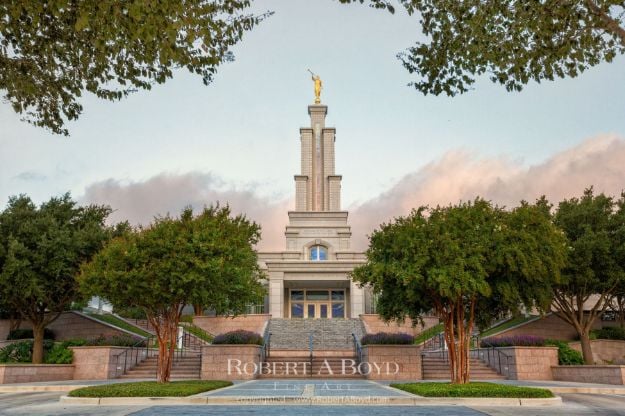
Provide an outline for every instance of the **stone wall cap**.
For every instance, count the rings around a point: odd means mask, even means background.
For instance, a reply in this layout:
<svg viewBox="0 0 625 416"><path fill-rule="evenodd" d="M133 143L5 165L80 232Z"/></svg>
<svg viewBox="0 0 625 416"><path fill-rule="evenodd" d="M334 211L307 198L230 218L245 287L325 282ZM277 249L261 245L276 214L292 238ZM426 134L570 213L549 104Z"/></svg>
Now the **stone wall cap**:
<svg viewBox="0 0 625 416"><path fill-rule="evenodd" d="M13 368L18 367L36 367L40 368L55 367L74 367L74 364L43 364L21 363L2 363L1 362L0 367L9 367Z"/></svg>
<svg viewBox="0 0 625 416"><path fill-rule="evenodd" d="M552 368L559 369L573 369L582 368L597 369L606 368L613 369L618 368L625 369L625 365L613 365L604 364L600 365L564 365L552 366Z"/></svg>

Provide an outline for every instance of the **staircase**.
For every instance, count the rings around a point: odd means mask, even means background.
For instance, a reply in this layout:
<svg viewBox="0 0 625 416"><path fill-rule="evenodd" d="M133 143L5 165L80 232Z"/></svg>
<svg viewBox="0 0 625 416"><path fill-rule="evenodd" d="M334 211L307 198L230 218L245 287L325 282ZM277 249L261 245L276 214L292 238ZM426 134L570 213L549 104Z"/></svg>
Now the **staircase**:
<svg viewBox="0 0 625 416"><path fill-rule="evenodd" d="M272 318L269 323L267 331L271 332L271 350L309 350L310 333L313 335L313 351L324 350L353 350L352 332L360 339L364 333L363 325L361 319L288 319Z"/></svg>
<svg viewBox="0 0 625 416"><path fill-rule="evenodd" d="M194 379L200 379L201 359L201 354L190 353L184 356L175 358L172 368L171 377L172 380ZM156 377L157 369L157 355L146 359L128 371L119 378L126 379L138 379L147 378L152 379Z"/></svg>
<svg viewBox="0 0 625 416"><path fill-rule="evenodd" d="M423 358L422 364L423 368L423 376L424 380L450 380L450 368L449 361L439 353L434 354L426 354ZM490 380L505 379L505 376L499 374L482 360L475 358L470 358L470 376L472 380Z"/></svg>

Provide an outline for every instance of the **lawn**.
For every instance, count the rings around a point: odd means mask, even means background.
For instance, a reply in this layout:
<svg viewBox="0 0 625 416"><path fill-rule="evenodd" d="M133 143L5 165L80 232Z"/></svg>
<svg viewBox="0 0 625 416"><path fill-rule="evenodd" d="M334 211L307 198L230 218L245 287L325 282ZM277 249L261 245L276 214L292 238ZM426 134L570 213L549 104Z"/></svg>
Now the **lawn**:
<svg viewBox="0 0 625 416"><path fill-rule="evenodd" d="M462 385L434 382L425 382L421 383L413 383L391 384L392 387L417 395L427 397L470 397L474 398L478 397L489 398L549 398L554 397L552 392L545 389L529 387L522 387L481 382L474 382Z"/></svg>
<svg viewBox="0 0 625 416"><path fill-rule="evenodd" d="M494 327L492 327L481 333L480 332L480 337L483 338L496 334L514 326L519 325L528 321L532 320L536 318L536 316L531 315L527 317L521 316L513 318L501 323Z"/></svg>
<svg viewBox="0 0 625 416"><path fill-rule="evenodd" d="M415 337L414 344L420 344L430 339L444 330L443 324L438 324L422 332Z"/></svg>
<svg viewBox="0 0 625 416"><path fill-rule="evenodd" d="M113 315L107 314L99 314L93 313L87 315L97 320L105 322L123 329L143 337L149 337L153 335Z"/></svg>
<svg viewBox="0 0 625 416"><path fill-rule="evenodd" d="M91 397L95 398L110 397L184 397L229 386L233 384L228 381L213 381L191 380L189 381L175 381L167 383L158 383L154 381L146 382L119 383L86 387L71 391L68 395L71 397Z"/></svg>

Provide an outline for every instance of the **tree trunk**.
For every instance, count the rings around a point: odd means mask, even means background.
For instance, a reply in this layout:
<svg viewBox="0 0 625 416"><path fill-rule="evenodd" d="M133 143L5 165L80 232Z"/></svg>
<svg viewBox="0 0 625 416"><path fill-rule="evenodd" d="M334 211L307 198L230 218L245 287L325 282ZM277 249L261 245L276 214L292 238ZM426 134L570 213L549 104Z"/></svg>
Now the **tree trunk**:
<svg viewBox="0 0 625 416"><path fill-rule="evenodd" d="M9 319L10 321L10 331L18 330L21 324L21 316L18 315L18 316L11 314Z"/></svg>
<svg viewBox="0 0 625 416"><path fill-rule="evenodd" d="M43 348L44 334L44 328L43 324L36 324L38 325L33 324L33 336L34 340L33 344L32 363L35 364L43 364L43 358L44 352Z"/></svg>
<svg viewBox="0 0 625 416"><path fill-rule="evenodd" d="M197 305L193 305L194 311L194 315L197 316L202 316L203 314L203 309L204 309L202 305L196 304Z"/></svg>
<svg viewBox="0 0 625 416"><path fill-rule="evenodd" d="M582 350L582 353L585 365L594 365L594 359L592 351L591 346L589 335L589 329L584 329L579 333Z"/></svg>

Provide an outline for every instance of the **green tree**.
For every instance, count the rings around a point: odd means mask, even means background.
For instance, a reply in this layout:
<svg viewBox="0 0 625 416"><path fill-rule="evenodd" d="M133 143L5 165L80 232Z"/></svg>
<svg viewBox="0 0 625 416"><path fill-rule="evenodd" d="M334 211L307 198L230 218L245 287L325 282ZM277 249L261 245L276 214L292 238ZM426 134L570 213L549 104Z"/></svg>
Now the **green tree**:
<svg viewBox="0 0 625 416"><path fill-rule="evenodd" d="M465 383L469 381L469 356L470 338L475 325L485 327L500 313L518 312L521 306L548 309L551 297L551 286L557 279L565 258L565 238L549 219L549 205L543 199L532 205L524 203L512 211L506 211L477 198L475 202L431 209L421 207L406 217L400 217L373 232L367 252L367 263L353 271L354 279L364 285L370 285L379 296L377 307L380 314L385 320L402 320L407 316L417 322L432 311L442 320L449 355L452 383Z"/></svg>
<svg viewBox="0 0 625 416"><path fill-rule="evenodd" d="M625 242L625 227L624 196L618 203L612 198L601 194L594 196L592 188L586 190L581 198L573 198L560 202L554 218L555 224L563 230L568 240L568 257L566 266L562 271L562 282L554 288L554 313L575 328L580 338L585 364L594 364L589 334L597 318L609 308L619 287L625 280L625 265L621 256Z"/></svg>
<svg viewBox="0 0 625 416"><path fill-rule="evenodd" d="M190 207L183 210L180 218L165 217L156 219L150 227L127 232L124 236L114 239L83 268L79 279L86 294L102 296L112 303L114 307L138 307L144 310L148 319L155 330L159 345L157 378L160 383L169 381L176 343L177 329L184 306L190 304L201 304L214 310L219 314L236 314L244 312L246 304L261 300L264 290L258 279L263 275L257 263L257 256L253 247L260 239L260 227L243 216L231 216L229 207L208 207L195 218Z"/></svg>
<svg viewBox="0 0 625 416"><path fill-rule="evenodd" d="M141 0L44 0L38 1L0 2L0 85L4 98L23 119L35 125L47 128L55 133L69 135L64 122L78 118L83 108L78 99L86 91L106 100L118 100L139 89L150 89L153 84L166 82L177 68L185 68L192 73L199 74L207 86L212 80L219 65L234 58L229 48L241 40L244 32L250 30L269 14L253 15L247 12L251 0L173 0L163 1Z"/></svg>
<svg viewBox="0 0 625 416"><path fill-rule="evenodd" d="M494 82L501 84L509 91L518 91L531 80L539 82L556 78L575 77L590 67L603 62L611 62L616 55L625 53L625 3L621 0L575 0L553 1L502 0L494 1L472 0L397 0L409 14L419 14L421 31L429 42L418 42L398 56L405 68L420 79L410 84L422 93L438 95L442 93L452 96L469 91L477 76L485 74ZM384 0L369 0L370 5L395 11L391 2ZM367 0L338 0L343 3L363 2Z"/></svg>
<svg viewBox="0 0 625 416"><path fill-rule="evenodd" d="M87 260L103 246L104 241L109 238L110 231L103 223L112 210L108 207L92 205L84 207L77 206L68 193L59 198L52 198L38 207L26 196L13 197L9 199L8 206L0 214L0 295L9 309L17 312L32 324L34 340L33 349L33 363L42 363L44 329L64 311L68 309L72 301L78 297L78 284L75 278L81 263Z"/></svg>

